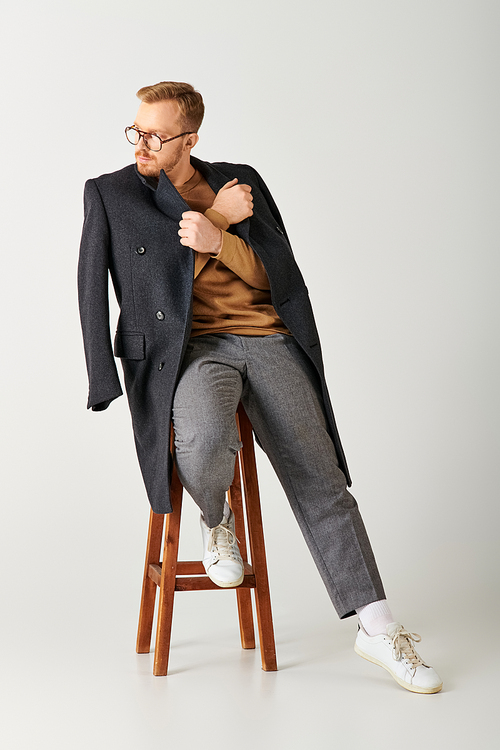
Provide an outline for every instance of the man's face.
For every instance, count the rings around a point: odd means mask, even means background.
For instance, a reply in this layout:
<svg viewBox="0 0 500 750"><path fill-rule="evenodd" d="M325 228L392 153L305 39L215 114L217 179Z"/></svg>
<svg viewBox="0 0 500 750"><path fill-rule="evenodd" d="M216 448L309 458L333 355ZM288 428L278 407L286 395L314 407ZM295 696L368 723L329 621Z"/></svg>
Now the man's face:
<svg viewBox="0 0 500 750"><path fill-rule="evenodd" d="M178 139L162 145L162 149L158 152L151 151L145 145L142 138L135 148L135 156L138 170L142 175L158 178L162 168L170 178L178 166L189 160L190 150L199 138L195 134L184 136ZM134 124L140 130L150 133L155 133L163 140L180 134L183 130L179 122L179 112L177 103L173 101L162 101L153 103L141 103Z"/></svg>

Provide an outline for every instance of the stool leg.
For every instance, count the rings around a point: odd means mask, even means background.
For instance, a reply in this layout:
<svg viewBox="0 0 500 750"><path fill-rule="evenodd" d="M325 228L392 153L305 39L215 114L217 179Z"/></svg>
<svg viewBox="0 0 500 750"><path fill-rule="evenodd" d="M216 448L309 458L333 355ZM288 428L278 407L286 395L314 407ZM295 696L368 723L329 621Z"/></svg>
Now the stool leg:
<svg viewBox="0 0 500 750"><path fill-rule="evenodd" d="M150 515L142 591L136 647L137 653L149 653L151 640L157 586L149 576L149 566L152 564L159 564L163 532L164 518L163 514L156 514L151 510Z"/></svg>
<svg viewBox="0 0 500 750"><path fill-rule="evenodd" d="M165 536L161 578L155 651L153 672L154 676L163 676L167 675L169 655L177 565L182 498L183 489L174 464L171 485L171 491L172 513L166 515Z"/></svg>
<svg viewBox="0 0 500 750"><path fill-rule="evenodd" d="M249 420L241 405L237 413L241 439L243 443L241 454L243 481L246 503L252 566L255 574L256 584L255 592L257 616L261 650L262 666L264 671L276 671L277 667L275 643L265 549L255 457L252 428Z"/></svg>
<svg viewBox="0 0 500 750"><path fill-rule="evenodd" d="M235 517L235 530L239 545L240 552L244 562L248 562L248 558L241 486L240 467L239 457L237 454L235 464L235 470L233 482L228 491L230 505ZM251 649L255 648L255 636L250 589L246 588L236 587L236 593L239 619L241 643L243 649Z"/></svg>

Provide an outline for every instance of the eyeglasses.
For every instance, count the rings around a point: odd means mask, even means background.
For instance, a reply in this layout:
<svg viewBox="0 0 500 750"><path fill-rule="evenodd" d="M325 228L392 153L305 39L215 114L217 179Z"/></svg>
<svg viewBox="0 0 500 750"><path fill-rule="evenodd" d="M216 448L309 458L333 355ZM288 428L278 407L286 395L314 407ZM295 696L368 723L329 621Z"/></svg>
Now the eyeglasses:
<svg viewBox="0 0 500 750"><path fill-rule="evenodd" d="M171 141L188 134L191 134L195 131L188 131L167 139L161 139L157 134L144 132L133 126L125 127L125 134L128 141L133 145L138 145L141 139L142 138L146 147L150 150L157 152L161 150L163 144Z"/></svg>

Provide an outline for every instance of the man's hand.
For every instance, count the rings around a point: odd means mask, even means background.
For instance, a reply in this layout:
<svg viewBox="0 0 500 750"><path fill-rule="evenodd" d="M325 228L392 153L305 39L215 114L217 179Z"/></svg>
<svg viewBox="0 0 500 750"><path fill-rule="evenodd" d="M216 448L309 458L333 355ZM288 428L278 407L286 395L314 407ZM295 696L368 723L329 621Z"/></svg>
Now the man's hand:
<svg viewBox="0 0 500 750"><path fill-rule="evenodd" d="M224 216L230 224L235 224L253 215L253 200L251 192L252 188L248 185L244 184L236 184L239 178L236 178L226 183L219 191L211 208Z"/></svg>
<svg viewBox="0 0 500 750"><path fill-rule="evenodd" d="M181 244L201 253L210 253L216 255L219 253L222 245L222 234L221 230L215 227L203 214L193 211L187 211L182 214L182 219L179 223L180 228L178 232Z"/></svg>

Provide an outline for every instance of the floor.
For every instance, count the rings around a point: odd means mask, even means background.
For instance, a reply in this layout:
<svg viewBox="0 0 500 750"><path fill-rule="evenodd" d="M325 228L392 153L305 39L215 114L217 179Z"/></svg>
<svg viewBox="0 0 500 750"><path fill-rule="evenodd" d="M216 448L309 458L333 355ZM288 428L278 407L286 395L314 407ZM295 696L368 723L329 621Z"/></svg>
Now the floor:
<svg viewBox="0 0 500 750"><path fill-rule="evenodd" d="M495 655L491 653L486 620L480 617L470 630L451 600L446 611L432 605L418 621L410 607L405 605L424 637L421 654L438 669L446 684L438 695L415 695L400 688L385 671L359 658L352 650L356 621L338 621L315 576L297 591L282 560L269 557L279 669L276 674L261 671L259 650L243 651L239 644L234 592L229 591L176 594L169 676L152 677L152 655L137 655L134 650L140 580L140 540L119 572L113 560L116 550L96 546L93 562L66 568L59 566L59 581L49 580L46 560L19 562L25 584L10 591L12 608L3 622L5 631L2 669L1 726L2 747L11 750L137 750L164 745L179 750L228 747L249 748L334 748L341 742L353 748L455 748L495 748L497 695ZM304 579L314 572L304 556Z"/></svg>

